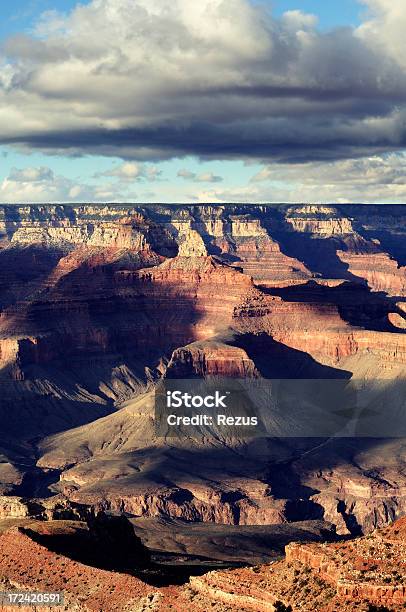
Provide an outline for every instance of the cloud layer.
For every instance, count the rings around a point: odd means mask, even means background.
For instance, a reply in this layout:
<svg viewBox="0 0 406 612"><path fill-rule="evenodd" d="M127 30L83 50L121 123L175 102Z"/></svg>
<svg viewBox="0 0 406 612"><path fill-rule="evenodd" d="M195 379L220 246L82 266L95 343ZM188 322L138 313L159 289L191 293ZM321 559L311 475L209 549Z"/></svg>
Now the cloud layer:
<svg viewBox="0 0 406 612"><path fill-rule="evenodd" d="M102 201L124 201L128 198L134 200L136 196L133 192L129 198L122 182L117 182L110 184L102 183L95 185L80 181L76 181L55 173L49 167L27 167L23 169L12 168L7 177L0 181L0 203L16 203L27 202L31 203L52 202L74 202L87 201L91 202Z"/></svg>
<svg viewBox="0 0 406 612"><path fill-rule="evenodd" d="M360 159L353 159L324 162L313 162L293 164L283 164L275 163L265 166L253 176L247 184L237 187L210 190L200 193L199 200L206 201L229 202L233 201L266 202L312 202L329 203L336 202L345 203L349 202L382 203L404 203L406 199L406 155L393 153L382 156L376 156Z"/></svg>
<svg viewBox="0 0 406 612"><path fill-rule="evenodd" d="M406 10L403 0L364 0L370 12L359 29L343 28L325 33L317 31L316 19L297 10L287 12L280 20L248 0L94 0L65 16L52 12L42 16L34 36L18 35L5 42L0 60L0 142L57 153L115 155L137 161L168 159L177 156L196 155L202 158L233 159L252 158L294 164L319 160L338 160L402 150L406 145Z"/></svg>
<svg viewBox="0 0 406 612"><path fill-rule="evenodd" d="M44 166L11 169L7 178L0 182L0 202L101 202L144 202L148 201L171 202L177 201L192 202L314 202L329 203L333 202L402 203L406 202L406 154L391 153L385 155L334 161L284 164L271 162L258 170L258 165L247 164L245 169L248 178L238 180L231 184L208 170L199 174L184 168L178 170L179 181L169 181L162 172L156 176L156 167L128 162L114 166L109 170L95 174L92 180L72 180ZM153 181L153 192L149 190Z"/></svg>

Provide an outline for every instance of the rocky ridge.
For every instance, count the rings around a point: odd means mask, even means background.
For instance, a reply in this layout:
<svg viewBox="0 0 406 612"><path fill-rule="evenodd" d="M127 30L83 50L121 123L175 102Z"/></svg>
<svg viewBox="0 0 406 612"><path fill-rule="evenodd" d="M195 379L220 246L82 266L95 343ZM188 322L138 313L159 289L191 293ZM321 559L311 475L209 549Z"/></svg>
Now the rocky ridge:
<svg viewBox="0 0 406 612"><path fill-rule="evenodd" d="M148 573L140 574L140 567L148 569L142 556L142 546L138 544L138 553L125 573L100 567L101 557L96 565L88 560L86 564L74 557L83 546L83 538L89 538L89 530L84 523L64 520L41 523L33 520L13 526L0 525L0 573L2 586L6 588L13 586L23 590L47 590L51 583L54 590L64 591L65 609L87 612L99 609L144 611L149 610L179 612L191 607L199 612L204 612L209 608L218 612L249 611L279 612L285 610L309 612L316 609L322 612L344 611L369 612L374 609L400 611L406 601L405 580L405 520L401 519L382 530L378 530L369 536L335 543L293 543L286 545L286 558L264 565L212 571L190 577L183 585L153 586L146 582ZM103 526L105 535L108 529L108 520ZM124 526L125 519L118 519ZM97 538L103 533L99 529Z"/></svg>
<svg viewBox="0 0 406 612"><path fill-rule="evenodd" d="M191 578L191 587L203 598L228 604L231 609L272 611L282 609L309 611L317 609L324 612L336 610L366 611L371 609L400 610L406 601L404 552L405 542L405 521L402 519L385 529L376 531L373 535L335 544L289 544L286 548L286 559L267 566L223 572L211 572L202 577Z"/></svg>

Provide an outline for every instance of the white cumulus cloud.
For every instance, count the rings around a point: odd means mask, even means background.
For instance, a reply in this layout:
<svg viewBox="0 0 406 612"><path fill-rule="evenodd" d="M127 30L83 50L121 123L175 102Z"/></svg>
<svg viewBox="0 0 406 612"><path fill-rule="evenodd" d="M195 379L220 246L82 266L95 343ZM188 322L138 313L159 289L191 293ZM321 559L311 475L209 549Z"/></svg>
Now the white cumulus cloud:
<svg viewBox="0 0 406 612"><path fill-rule="evenodd" d="M115 185L108 184L92 185L76 181L61 175L55 175L50 168L42 167L28 167L21 169L13 168L7 177L0 181L0 203L15 203L68 202L88 201L92 202L103 201L123 201L135 199L135 194L127 194Z"/></svg>
<svg viewBox="0 0 406 612"><path fill-rule="evenodd" d="M163 172L156 166L149 165L132 162L125 162L111 169L96 174L96 177L105 176L117 178L124 181L131 181L143 179L146 179L150 181L154 181L158 179Z"/></svg>
<svg viewBox="0 0 406 612"><path fill-rule="evenodd" d="M369 156L406 148L406 60L404 31L406 16L405 0L364 0L369 9L363 24L358 29L341 28L326 32L318 31L316 17L299 10L288 11L277 20L263 4L240 0L95 0L81 4L65 15L54 11L44 14L32 35L20 34L7 39L0 54L0 143L55 153L116 155L133 163L193 155L206 159L261 159L295 163L307 160L340 159Z"/></svg>

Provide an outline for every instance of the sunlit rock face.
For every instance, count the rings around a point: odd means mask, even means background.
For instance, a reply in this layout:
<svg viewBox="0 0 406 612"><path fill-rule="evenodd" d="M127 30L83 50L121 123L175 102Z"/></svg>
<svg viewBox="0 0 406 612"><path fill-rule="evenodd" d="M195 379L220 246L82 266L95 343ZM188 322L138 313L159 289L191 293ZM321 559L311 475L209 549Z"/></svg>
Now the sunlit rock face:
<svg viewBox="0 0 406 612"><path fill-rule="evenodd" d="M347 612L366 612L370 610L402 610L406 601L405 575L404 566L397 561L404 556L406 544L405 537L405 521L401 519L385 529L375 531L372 535L338 543L292 543L286 546L286 559L258 567L209 572L203 576L190 578L195 595L194 600L197 605L208 600L212 609L221 609L221 603L226 601L230 609L282 610L291 609L332 611L338 608Z"/></svg>
<svg viewBox="0 0 406 612"><path fill-rule="evenodd" d="M163 378L229 377L234 378L354 378L379 382L385 390L406 372L406 224L406 206L233 205L174 206L17 206L0 206L0 311L1 449L0 491L30 497L49 493L46 469L55 470L54 487L76 501L153 516L175 516L189 520L249 524L325 518L333 522L342 533L370 530L405 512L405 455L401 440L344 444L264 440L255 443L233 442L207 430L200 441L167 442L154 436L152 398L155 385ZM158 477L170 445L174 447L164 488ZM183 469L186 457L194 475Z"/></svg>

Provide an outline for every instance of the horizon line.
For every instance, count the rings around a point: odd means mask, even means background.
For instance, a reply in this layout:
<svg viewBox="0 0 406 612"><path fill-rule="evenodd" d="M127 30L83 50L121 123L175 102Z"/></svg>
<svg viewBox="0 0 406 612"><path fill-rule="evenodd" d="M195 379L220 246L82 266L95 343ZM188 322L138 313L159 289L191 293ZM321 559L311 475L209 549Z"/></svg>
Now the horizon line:
<svg viewBox="0 0 406 612"><path fill-rule="evenodd" d="M90 202L85 200L82 202L54 202L50 201L38 202L0 202L0 207L11 206L9 207L20 206L63 206L67 207L94 206L115 206L119 207L132 206L212 206L216 207L225 206L316 206L318 207L329 206L405 206L406 202L394 203L396 202L376 202L372 203L366 202L317 202L307 201L285 202L252 202L248 201L244 202L233 201L225 202L183 202L179 201L173 202L114 202L104 201Z"/></svg>

